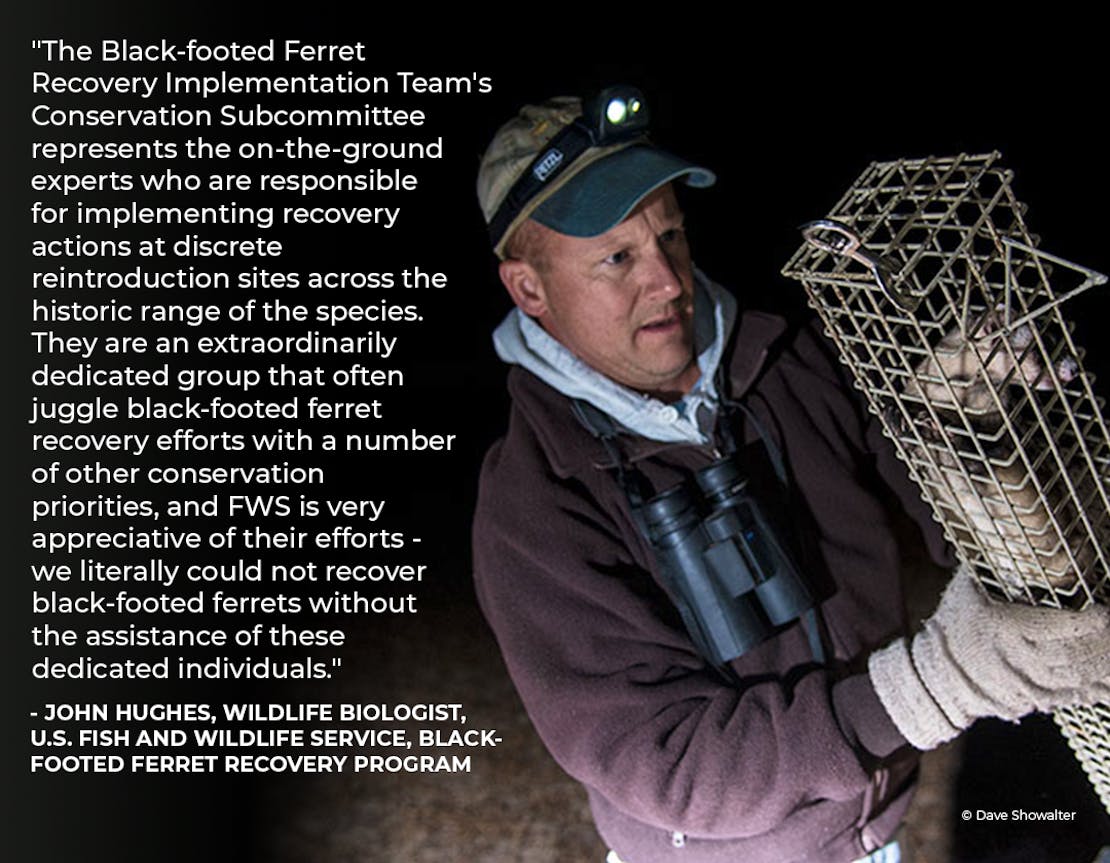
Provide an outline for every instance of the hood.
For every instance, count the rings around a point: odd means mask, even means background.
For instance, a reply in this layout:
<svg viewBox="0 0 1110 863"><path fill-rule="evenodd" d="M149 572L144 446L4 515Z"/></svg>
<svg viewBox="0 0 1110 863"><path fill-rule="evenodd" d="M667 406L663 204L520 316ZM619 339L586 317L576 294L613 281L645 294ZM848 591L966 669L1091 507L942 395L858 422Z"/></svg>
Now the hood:
<svg viewBox="0 0 1110 863"><path fill-rule="evenodd" d="M504 362L522 367L565 396L590 403L636 435L659 442L701 444L709 443L718 400L714 378L737 315L737 302L729 292L695 269L694 348L700 373L699 381L680 401L670 404L623 386L589 366L551 336L537 322L515 308L494 331L493 340L498 355Z"/></svg>

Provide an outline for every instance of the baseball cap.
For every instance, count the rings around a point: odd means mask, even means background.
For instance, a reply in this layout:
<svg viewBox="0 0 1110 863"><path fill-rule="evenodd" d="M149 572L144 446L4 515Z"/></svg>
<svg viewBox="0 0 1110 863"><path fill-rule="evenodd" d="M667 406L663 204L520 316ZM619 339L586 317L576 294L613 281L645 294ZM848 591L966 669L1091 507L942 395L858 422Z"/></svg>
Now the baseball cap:
<svg viewBox="0 0 1110 863"><path fill-rule="evenodd" d="M613 141L588 139L589 145L564 165L564 131L574 125L585 131L582 100L572 97L558 97L537 105L528 105L498 130L482 158L477 185L479 202L490 232L495 253L501 258L514 231L529 217L560 233L582 237L600 235L622 221L645 196L666 183L680 179L692 187L706 187L716 182L714 173L651 145L645 133L633 133Z"/></svg>

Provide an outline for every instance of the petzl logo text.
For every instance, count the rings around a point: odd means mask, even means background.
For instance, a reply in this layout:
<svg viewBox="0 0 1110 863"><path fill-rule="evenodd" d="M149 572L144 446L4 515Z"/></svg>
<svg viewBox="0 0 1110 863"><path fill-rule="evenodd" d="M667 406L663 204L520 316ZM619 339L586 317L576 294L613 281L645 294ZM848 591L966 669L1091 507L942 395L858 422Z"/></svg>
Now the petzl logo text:
<svg viewBox="0 0 1110 863"><path fill-rule="evenodd" d="M552 172L563 160L563 156L562 152L556 149L552 149L547 153L533 169L534 176L541 182L545 181Z"/></svg>

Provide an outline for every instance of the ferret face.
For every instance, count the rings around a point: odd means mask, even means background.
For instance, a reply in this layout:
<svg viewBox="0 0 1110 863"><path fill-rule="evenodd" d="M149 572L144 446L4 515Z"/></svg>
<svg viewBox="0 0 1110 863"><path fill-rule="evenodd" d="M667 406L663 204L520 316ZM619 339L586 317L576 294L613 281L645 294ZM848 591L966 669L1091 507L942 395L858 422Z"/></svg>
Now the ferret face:
<svg viewBox="0 0 1110 863"><path fill-rule="evenodd" d="M999 435L1003 414L1015 404L1015 394L1026 386L1042 392L1076 380L1080 365L1072 356L1058 359L1048 366L1044 359L1046 347L1029 322L1004 332L996 311L987 313L967 329L975 335L968 340L958 327L947 333L933 349L933 355L919 362L904 389L913 428L892 407L887 415L907 447L961 545L975 547L996 576L1019 592L1024 584L1069 591L1076 584L1076 571L1085 572L1092 560L1091 548L1075 528L1064 538L1054 524L1075 524L1074 512L1056 495L1052 502L1043 501L1024 461L1016 457L1014 440L1010 434ZM946 425L962 430L966 424L956 413L957 406L980 441L974 447L967 444L964 433L949 434ZM1048 509L1058 511L1055 522Z"/></svg>
<svg viewBox="0 0 1110 863"><path fill-rule="evenodd" d="M971 330L979 333L969 341L958 328L951 331L935 346L933 358L927 358L918 365L905 389L906 396L931 403L935 408L952 410L958 406L975 421L988 422L1010 403L1008 387L1021 385L1021 380L1036 390L1050 390L1056 385L1052 374L1042 360L1042 353L1031 324L1022 324L1007 335L999 327L996 312L990 312ZM1065 357L1055 362L1053 370L1059 383L1069 383L1077 377L1079 368L1075 358Z"/></svg>

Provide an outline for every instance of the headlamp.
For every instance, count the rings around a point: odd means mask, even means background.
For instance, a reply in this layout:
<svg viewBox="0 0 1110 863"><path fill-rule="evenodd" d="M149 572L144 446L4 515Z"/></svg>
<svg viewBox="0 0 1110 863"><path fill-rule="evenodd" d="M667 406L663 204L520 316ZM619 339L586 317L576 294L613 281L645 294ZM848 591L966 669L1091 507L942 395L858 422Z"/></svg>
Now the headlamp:
<svg viewBox="0 0 1110 863"><path fill-rule="evenodd" d="M553 186L557 179L567 175L568 171L588 150L646 139L650 114L642 94L634 87L619 85L606 88L583 104L583 114L555 135L537 155L510 189L489 223L489 231L492 244L496 249L503 236L527 204Z"/></svg>
<svg viewBox="0 0 1110 863"><path fill-rule="evenodd" d="M642 95L636 88L625 86L614 86L601 91L596 97L585 104L582 119L593 129L599 146L603 146L613 140L618 140L624 135L637 133L646 134L648 123L648 113Z"/></svg>

